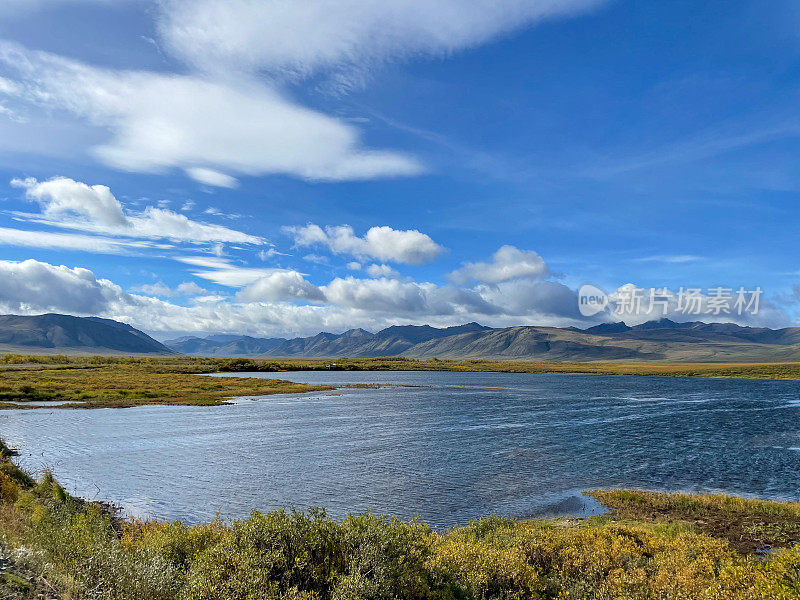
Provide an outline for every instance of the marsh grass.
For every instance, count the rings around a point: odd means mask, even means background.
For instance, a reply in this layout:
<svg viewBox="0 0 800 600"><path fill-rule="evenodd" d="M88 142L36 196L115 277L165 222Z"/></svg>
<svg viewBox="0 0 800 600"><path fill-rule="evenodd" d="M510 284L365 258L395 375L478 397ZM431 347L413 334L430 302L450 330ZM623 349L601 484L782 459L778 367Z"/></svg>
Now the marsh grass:
<svg viewBox="0 0 800 600"><path fill-rule="evenodd" d="M280 380L229 377L210 378L199 375L217 372L282 372L312 370L331 370L331 360L229 359L185 357L107 357L0 355L0 408L37 408L31 401L76 402L57 406L63 408L128 407L144 404L212 405L224 403L227 398L238 396L309 392L332 389L326 386L315 386ZM334 369L358 371L390 370L467 371L570 374L639 375L773 379L800 379L800 363L750 364L630 363L551 363L504 361L483 361L415 360L398 357L336 360Z"/></svg>
<svg viewBox="0 0 800 600"><path fill-rule="evenodd" d="M786 600L800 598L800 548L794 545L758 558L736 550L728 541L680 520L673 524L665 512L660 519L620 520L625 507L655 507L659 510L711 511L737 519L746 514L756 523L776 523L775 519L793 519L798 513L798 505L715 496L665 495L631 491L592 492L615 506L614 517L517 521L493 516L438 534L423 523L363 513L336 522L322 510L255 512L247 519L189 526L180 522L122 521L103 506L68 496L49 472L35 482L0 453L0 476L6 484L0 503L0 545L6 558L0 561L0 599L40 598L124 600L487 600L491 599L588 600Z"/></svg>
<svg viewBox="0 0 800 600"><path fill-rule="evenodd" d="M728 541L732 547L744 553L768 552L775 548L790 547L800 542L800 503L764 501L719 494L690 495L677 493L659 493L635 490L594 490L586 492L611 509L616 518L659 523L683 523L695 530Z"/></svg>
<svg viewBox="0 0 800 600"><path fill-rule="evenodd" d="M76 359L74 363L57 362L56 367L37 364L37 368L14 369L0 369L0 408L26 408L25 402L34 401L72 402L76 404L62 404L60 408L128 407L144 404L213 405L224 403L230 397L284 393L300 393L332 389L326 386L315 386L279 380L247 378L211 378L195 374L216 370L201 361L196 362L162 361L145 359L113 360L101 359L98 364L85 359Z"/></svg>

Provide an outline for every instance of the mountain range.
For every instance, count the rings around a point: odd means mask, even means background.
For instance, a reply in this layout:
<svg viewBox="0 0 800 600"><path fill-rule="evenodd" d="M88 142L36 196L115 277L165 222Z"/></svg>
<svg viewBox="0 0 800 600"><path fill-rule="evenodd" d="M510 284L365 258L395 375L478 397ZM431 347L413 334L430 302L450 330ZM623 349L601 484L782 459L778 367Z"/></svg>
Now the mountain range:
<svg viewBox="0 0 800 600"><path fill-rule="evenodd" d="M311 337L289 339L235 336L184 337L164 343L179 354L225 357L259 357L314 358L401 356L424 359L435 358L563 361L608 360L636 360L734 362L781 362L800 361L800 328L777 329L745 327L730 323L677 322L662 319L631 327L623 323L607 323L584 329L529 326L490 328L474 323L448 328L436 328L428 326L393 326L374 333L359 329L352 329L341 334L321 333Z"/></svg>
<svg viewBox="0 0 800 600"><path fill-rule="evenodd" d="M0 315L0 352L28 353L189 355L219 357L261 357L316 358L399 356L423 359L435 358L556 361L585 361L608 360L696 362L800 362L800 327L777 329L747 327L729 323L678 322L662 319L631 327L623 323L606 323L585 329L527 326L492 328L475 323L443 328L420 325L393 326L374 333L361 329L352 329L340 334L323 332L314 336L289 339L217 334L203 337L185 336L162 343L130 325L107 319L56 314L34 316Z"/></svg>

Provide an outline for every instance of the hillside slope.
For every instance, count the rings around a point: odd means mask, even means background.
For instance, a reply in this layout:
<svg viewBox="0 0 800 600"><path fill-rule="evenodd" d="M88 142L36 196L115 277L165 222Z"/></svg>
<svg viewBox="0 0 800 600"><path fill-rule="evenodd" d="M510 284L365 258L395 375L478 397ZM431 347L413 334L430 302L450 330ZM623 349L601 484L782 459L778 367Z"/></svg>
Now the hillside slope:
<svg viewBox="0 0 800 600"><path fill-rule="evenodd" d="M53 313L33 316L7 315L0 315L0 352L41 353L102 354L154 354L163 355L174 354L173 350L144 333L126 324L111 320L92 317L77 317Z"/></svg>

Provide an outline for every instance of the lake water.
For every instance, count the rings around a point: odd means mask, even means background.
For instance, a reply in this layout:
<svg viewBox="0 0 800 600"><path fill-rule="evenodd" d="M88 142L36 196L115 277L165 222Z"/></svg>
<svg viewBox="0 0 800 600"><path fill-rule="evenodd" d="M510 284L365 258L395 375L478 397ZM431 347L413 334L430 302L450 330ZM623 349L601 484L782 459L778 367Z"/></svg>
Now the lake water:
<svg viewBox="0 0 800 600"><path fill-rule="evenodd" d="M778 499L800 498L800 382L611 376L425 372L296 372L251 375L339 385L376 382L422 386L373 389L339 389L333 392L240 399L233 405L214 407L147 406L130 409L0 410L0 434L23 451L21 463L31 470L49 466L72 493L118 502L132 515L194 521L211 519L219 510L223 517L243 517L253 509L267 510L282 506L324 505L336 517L369 509L405 517L418 515L435 526L447 526L490 513L517 516L591 513L598 508L579 494L591 487L629 486L655 489L724 491Z"/></svg>

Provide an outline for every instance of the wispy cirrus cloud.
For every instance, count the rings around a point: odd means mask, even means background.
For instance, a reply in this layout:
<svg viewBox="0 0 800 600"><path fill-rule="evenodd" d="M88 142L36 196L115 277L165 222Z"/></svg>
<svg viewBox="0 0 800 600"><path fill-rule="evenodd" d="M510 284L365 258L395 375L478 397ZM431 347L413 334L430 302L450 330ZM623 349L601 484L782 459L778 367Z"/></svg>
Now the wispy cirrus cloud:
<svg viewBox="0 0 800 600"><path fill-rule="evenodd" d="M310 180L355 180L418 174L423 168L415 159L402 153L364 148L358 130L350 124L293 102L284 93L257 80L213 79L198 75L168 75L160 73L103 69L47 53L28 50L18 45L0 42L0 64L13 74L0 93L29 105L67 112L89 124L110 131L111 137L107 142L91 148L91 153L103 163L126 171L152 173L181 169L194 179L206 185L236 187L235 175L283 174Z"/></svg>
<svg viewBox="0 0 800 600"><path fill-rule="evenodd" d="M276 0L169 0L157 3L154 11L161 47L190 68L179 73L100 68L87 63L2 41L0 50L0 96L14 101L5 110L21 119L30 118L32 123L9 138L7 150L27 149L31 132L46 130L51 137L58 126L62 135L81 137L77 142L102 163L125 171L160 174L180 169L202 185L234 188L240 176L284 175L314 181L346 181L418 175L427 169L417 158L399 150L368 147L354 123L305 106L293 98L288 90L303 77L320 75L341 90L347 89L378 64L417 57L440 56L480 44L547 19L572 16L601 5L607 0L385 0L377 3L354 0L311 0L293 3ZM39 151L51 151L57 144L34 144ZM27 7L45 6L45 0L32 0ZM26 6L19 0L11 0L10 6ZM107 141L95 142L106 131ZM55 125L49 115L59 113ZM99 131L87 136L86 128Z"/></svg>
<svg viewBox="0 0 800 600"><path fill-rule="evenodd" d="M127 254L136 253L146 250L165 250L173 248L173 245L141 240L119 239L103 236L41 231L37 231L9 228L0 228L0 245L34 248L79 251L104 254Z"/></svg>
<svg viewBox="0 0 800 600"><path fill-rule="evenodd" d="M405 60L411 57L444 55L488 42L494 38L547 19L567 16L587 11L601 4L604 0L385 0L378 2L365 2L361 0L306 0L301 3L289 3L278 0L175 0L162 4L158 31L170 52L200 70L208 72L250 71L301 77L324 71L341 72L388 61Z"/></svg>

